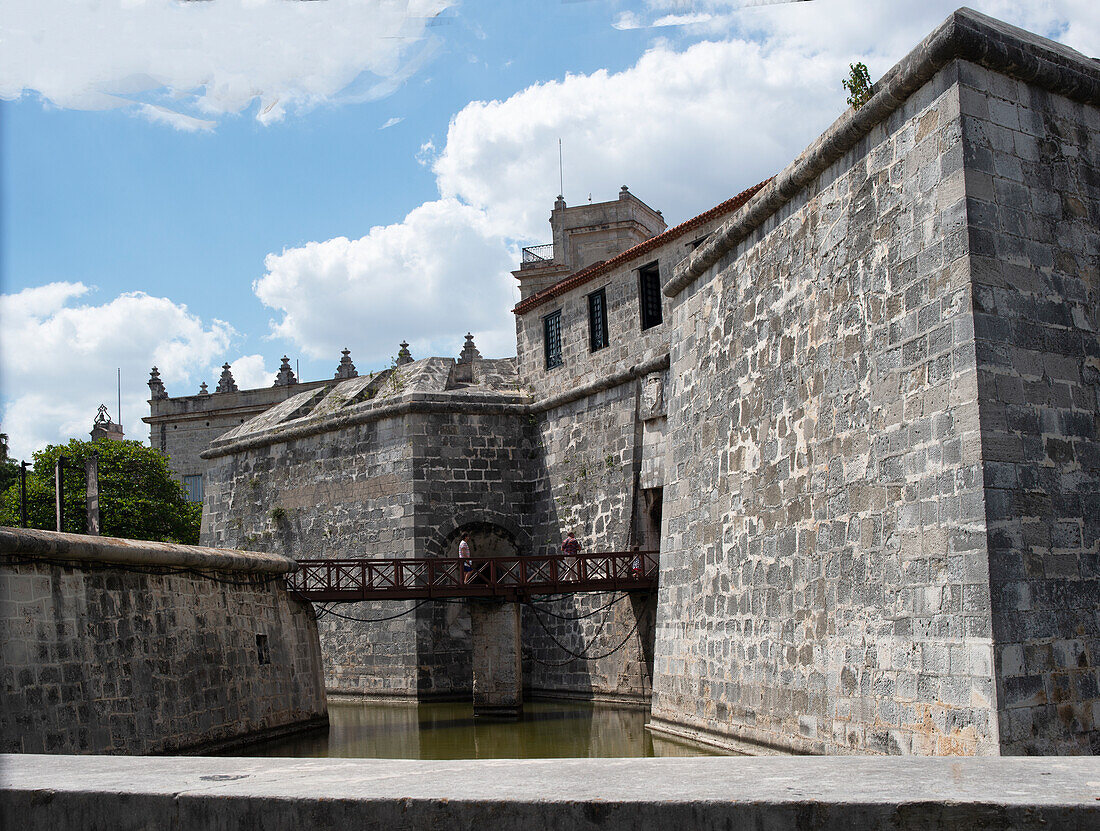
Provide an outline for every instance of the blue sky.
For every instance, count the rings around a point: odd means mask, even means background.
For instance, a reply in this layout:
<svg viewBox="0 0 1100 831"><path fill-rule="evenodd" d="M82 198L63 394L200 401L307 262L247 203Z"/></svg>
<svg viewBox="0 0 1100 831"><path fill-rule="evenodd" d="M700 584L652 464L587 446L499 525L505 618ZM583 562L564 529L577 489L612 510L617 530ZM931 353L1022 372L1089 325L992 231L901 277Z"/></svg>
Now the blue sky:
<svg viewBox="0 0 1100 831"><path fill-rule="evenodd" d="M537 81L608 67L617 70L630 64L644 48L645 32L617 30L609 25L609 4L594 2L471 4L445 9L426 30L434 54L425 67L390 97L360 105L325 104L266 126L254 120L259 104L220 120L215 131L195 134L153 124L127 110L88 112L42 106L33 96L0 105L4 132L3 174L4 292L75 277L108 292L141 291L173 298L204 318L223 317L243 332L262 334L270 316L250 290L267 253L338 235L357 237L372 226L392 222L437 194L433 175L415 159L422 142L445 137L449 118L472 100L502 98ZM557 184L546 182L542 201L551 204ZM295 348L276 344L263 351ZM381 130L391 118L402 121Z"/></svg>
<svg viewBox="0 0 1100 831"><path fill-rule="evenodd" d="M128 436L144 439L148 367L157 362L171 395L192 394L228 359L241 385L269 385L283 353L300 362L304 378L330 377L346 344L361 371L383 367L406 337L416 356L457 354L469 329L488 355L514 354L514 268L519 245L549 241L547 218L558 189L557 138L563 139L567 202L612 199L622 183L675 224L779 170L845 109L840 81L850 61L865 60L877 78L954 8L941 0L824 0L743 8L742 0L619 2L608 0L504 3L410 0L405 15L392 16L395 4L331 0L291 10L283 0L216 0L208 4L9 0L0 29L5 47L0 57L0 425L17 457L88 430L98 402L114 402L115 367L123 372L123 420ZM1100 12L1092 0L988 1L972 6L1100 55ZM192 26L180 40L179 20Z"/></svg>

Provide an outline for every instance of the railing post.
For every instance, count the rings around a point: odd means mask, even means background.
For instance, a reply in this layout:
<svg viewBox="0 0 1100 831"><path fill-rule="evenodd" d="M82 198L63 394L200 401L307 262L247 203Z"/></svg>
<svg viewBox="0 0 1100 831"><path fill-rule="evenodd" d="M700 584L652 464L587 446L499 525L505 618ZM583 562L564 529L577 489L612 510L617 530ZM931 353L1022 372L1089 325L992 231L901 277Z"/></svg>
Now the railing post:
<svg viewBox="0 0 1100 831"><path fill-rule="evenodd" d="M63 527L64 521L64 485L63 476L65 461L64 455L59 455L55 463L55 512L56 530L61 533L64 529Z"/></svg>
<svg viewBox="0 0 1100 831"><path fill-rule="evenodd" d="M98 484L98 453L94 451L85 461L86 487L87 535L100 535L100 518Z"/></svg>
<svg viewBox="0 0 1100 831"><path fill-rule="evenodd" d="M27 463L24 459L20 466L20 478L21 490L20 503L21 525L23 528L27 528L27 498L26 485Z"/></svg>

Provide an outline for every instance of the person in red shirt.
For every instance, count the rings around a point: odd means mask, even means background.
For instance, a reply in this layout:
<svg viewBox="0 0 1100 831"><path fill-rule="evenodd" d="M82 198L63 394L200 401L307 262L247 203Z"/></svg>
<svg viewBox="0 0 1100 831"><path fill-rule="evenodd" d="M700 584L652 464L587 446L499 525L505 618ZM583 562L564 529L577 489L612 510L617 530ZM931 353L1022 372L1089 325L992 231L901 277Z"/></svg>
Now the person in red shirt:
<svg viewBox="0 0 1100 831"><path fill-rule="evenodd" d="M576 559L563 560L559 568L559 579L570 581L581 579L582 567L580 561ZM567 535L561 546L562 554L571 557L577 555L581 549L581 544L575 537L572 530L568 530Z"/></svg>

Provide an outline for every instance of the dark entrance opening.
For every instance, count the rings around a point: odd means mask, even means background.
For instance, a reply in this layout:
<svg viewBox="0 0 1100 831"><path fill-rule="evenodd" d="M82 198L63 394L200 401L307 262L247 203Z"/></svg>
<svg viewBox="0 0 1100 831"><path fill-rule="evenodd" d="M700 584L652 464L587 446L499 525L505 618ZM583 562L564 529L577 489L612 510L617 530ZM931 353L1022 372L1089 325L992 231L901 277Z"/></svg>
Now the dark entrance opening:
<svg viewBox="0 0 1100 831"><path fill-rule="evenodd" d="M659 550L661 538L662 508L663 488L650 488L642 490L643 501L642 522L642 532L641 547L646 550Z"/></svg>

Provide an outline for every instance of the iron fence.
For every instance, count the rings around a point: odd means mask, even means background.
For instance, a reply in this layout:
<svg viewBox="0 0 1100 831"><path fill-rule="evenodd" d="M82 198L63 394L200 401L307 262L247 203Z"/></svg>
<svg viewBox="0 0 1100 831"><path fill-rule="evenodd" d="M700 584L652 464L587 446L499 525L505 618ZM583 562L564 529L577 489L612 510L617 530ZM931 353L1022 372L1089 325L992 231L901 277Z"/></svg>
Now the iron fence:
<svg viewBox="0 0 1100 831"><path fill-rule="evenodd" d="M554 247L552 243L548 244L526 247L522 248L522 263L541 263L553 261L554 255Z"/></svg>

